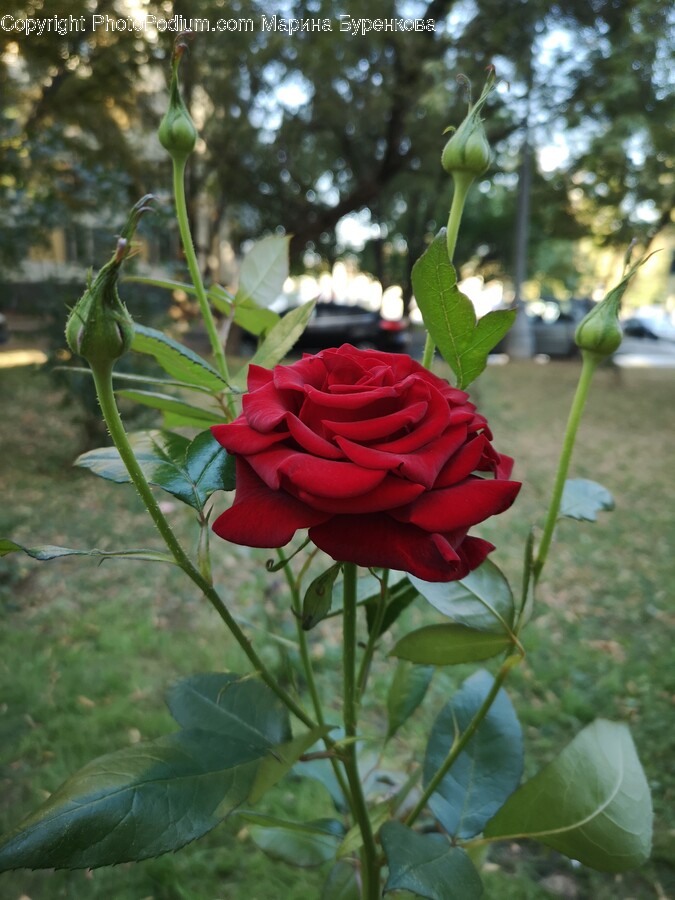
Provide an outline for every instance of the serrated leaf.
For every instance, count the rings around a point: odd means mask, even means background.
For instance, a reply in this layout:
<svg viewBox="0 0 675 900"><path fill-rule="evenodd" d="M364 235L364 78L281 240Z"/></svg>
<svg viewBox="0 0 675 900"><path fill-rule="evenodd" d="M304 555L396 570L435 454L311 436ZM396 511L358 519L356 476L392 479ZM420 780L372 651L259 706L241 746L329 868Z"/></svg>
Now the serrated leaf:
<svg viewBox="0 0 675 900"><path fill-rule="evenodd" d="M231 490L234 486L227 463L228 455L208 431L203 432L192 440L173 432L149 431L129 435L135 456L148 482L161 488L196 509L201 510L213 492L220 489ZM75 465L87 468L100 477L119 483L128 483L131 479L116 447L107 447L89 451L76 459Z"/></svg>
<svg viewBox="0 0 675 900"><path fill-rule="evenodd" d="M652 811L650 791L627 725L599 719L580 732L558 757L517 790L485 828L485 836L494 839L535 839L572 858L601 871L620 872L639 866L648 859L651 847Z"/></svg>
<svg viewBox="0 0 675 900"><path fill-rule="evenodd" d="M445 830L453 837L470 838L481 832L484 826L519 785L523 769L523 754L522 731L514 710L506 692L501 689L485 717L464 750L459 756L430 799L429 806ZM493 686L494 678L486 671L479 671L465 681L460 689L443 709L435 721L429 736L424 765L424 785L428 784L446 758L454 743L466 729Z"/></svg>
<svg viewBox="0 0 675 900"><path fill-rule="evenodd" d="M387 734L388 741L422 703L434 673L434 667L415 665L401 659L398 663L387 694L388 727Z"/></svg>
<svg viewBox="0 0 675 900"><path fill-rule="evenodd" d="M344 830L341 823L334 819L319 819L304 823L296 823L270 816L247 812L240 817L250 822L266 824L253 824L249 827L250 835L257 847L271 857L297 867L314 867L335 858L335 854Z"/></svg>
<svg viewBox="0 0 675 900"><path fill-rule="evenodd" d="M314 579L308 587L304 596L301 617L302 630L310 630L327 616L331 608L334 582L342 568L342 563L336 563Z"/></svg>
<svg viewBox="0 0 675 900"><path fill-rule="evenodd" d="M303 332L315 306L315 301L310 301L286 314L266 337L251 359L249 364L257 365L266 368L272 368L282 360L293 347ZM239 386L245 384L246 370L241 371L234 380L235 385Z"/></svg>
<svg viewBox="0 0 675 900"><path fill-rule="evenodd" d="M593 522L597 521L597 513L601 511L610 511L614 509L615 505L613 496L605 487L594 481L586 479L568 479L565 483L558 516Z"/></svg>
<svg viewBox="0 0 675 900"><path fill-rule="evenodd" d="M87 556L101 559L114 558L170 563L176 563L172 555L146 549L127 549L116 551L105 551L95 548L88 550L82 550L50 545L42 545L35 547L27 547L7 539L1 539L0 544L0 557L13 552L22 552L34 559L41 561L46 561L71 556Z"/></svg>
<svg viewBox="0 0 675 900"><path fill-rule="evenodd" d="M496 565L488 559L480 566L460 581L444 583L430 583L409 575L410 582L425 599L436 609L444 615L458 623L475 630L493 633L510 633L513 625L515 612L512 591L506 578Z"/></svg>
<svg viewBox="0 0 675 900"><path fill-rule="evenodd" d="M228 385L208 362L188 348L157 330L136 324L134 328L134 336L132 344L132 350L153 356L161 367L172 377L201 389L206 389L216 394L228 390Z"/></svg>
<svg viewBox="0 0 675 900"><path fill-rule="evenodd" d="M204 673L182 679L171 687L167 695L167 704L172 715L181 727L215 732L228 738L232 737L264 753L274 747L291 739L291 734L288 713L276 696L263 682L231 673Z"/></svg>
<svg viewBox="0 0 675 900"><path fill-rule="evenodd" d="M172 414L174 420L180 417L181 423L187 427L198 427L203 429L212 424L222 424L224 418L223 414L187 403L173 396L156 392L137 390L123 389L116 391L118 396L124 397L142 405Z"/></svg>
<svg viewBox="0 0 675 900"><path fill-rule="evenodd" d="M414 294L428 331L446 361L456 375L458 388L465 388L485 369L489 352L505 335L515 320L516 310L498 310L490 312L477 321L473 303L458 289L456 273L448 255L444 228L413 267L412 280Z"/></svg>
<svg viewBox="0 0 675 900"><path fill-rule="evenodd" d="M290 237L270 236L256 242L244 258L241 266L238 289L235 298L235 306L250 298L262 307L267 307L277 299L289 274L288 250Z"/></svg>
<svg viewBox="0 0 675 900"><path fill-rule="evenodd" d="M246 798L254 778L261 752L237 740L224 741L221 734L199 731L183 731L153 741L134 745L91 762L57 789L39 809L28 817L0 842L0 871L19 868L90 868L143 859L178 849L209 831Z"/></svg>
<svg viewBox="0 0 675 900"><path fill-rule="evenodd" d="M511 641L507 635L475 631L460 625L444 624L427 626L405 635L393 648L391 655L419 664L425 664L438 666L451 665L488 659L504 651L511 646Z"/></svg>
<svg viewBox="0 0 675 900"><path fill-rule="evenodd" d="M430 900L477 900L483 893L482 883L478 874L466 852L460 848L450 846L445 838L439 835L420 835L399 822L388 822L381 829L381 839L389 867L389 876L385 886L385 893L396 890L407 890Z"/></svg>

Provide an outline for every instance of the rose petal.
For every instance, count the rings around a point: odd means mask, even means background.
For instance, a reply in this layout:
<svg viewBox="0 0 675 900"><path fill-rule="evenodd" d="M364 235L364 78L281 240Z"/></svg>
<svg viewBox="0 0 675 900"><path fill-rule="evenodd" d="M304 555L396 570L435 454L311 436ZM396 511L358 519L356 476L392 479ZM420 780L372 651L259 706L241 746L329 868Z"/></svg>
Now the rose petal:
<svg viewBox="0 0 675 900"><path fill-rule="evenodd" d="M467 479L464 483L452 487L429 491L405 508L391 513L399 521L412 523L430 532L445 532L460 528L467 528L509 508L520 490L521 485L515 482L474 478Z"/></svg>
<svg viewBox="0 0 675 900"><path fill-rule="evenodd" d="M244 417L242 415L231 423L212 426L211 431L215 439L229 452L245 455L258 453L281 441L287 439L289 435L287 431L262 434L252 429Z"/></svg>
<svg viewBox="0 0 675 900"><path fill-rule="evenodd" d="M274 384L270 382L251 393L245 394L242 403L243 414L251 427L257 431L265 433L273 431L279 424L283 422L288 413L294 411L293 405L297 408L299 404L294 396L293 403L289 398L293 395L279 392Z"/></svg>
<svg viewBox="0 0 675 900"><path fill-rule="evenodd" d="M396 522L387 516L377 515L346 516L335 516L323 524L310 528L309 535L313 542L336 560L353 562L360 566L389 568L407 572L426 581L441 582L456 580L465 576L470 571L468 559L462 559L461 548L456 552L442 534L428 534L412 525Z"/></svg>
<svg viewBox="0 0 675 900"><path fill-rule="evenodd" d="M357 514L391 510L400 506L410 503L424 492L425 486L390 475L386 475L385 479L371 491L359 497L347 498L343 497L331 498L321 497L311 492L302 490L297 492L298 499L315 509L327 511L336 514Z"/></svg>
<svg viewBox="0 0 675 900"><path fill-rule="evenodd" d="M265 483L272 489L284 488L294 493L298 490L305 490L322 497L357 497L375 488L384 478L386 473L362 468L348 461L329 460L317 457L285 447L274 446L264 452L251 456L248 460L251 466Z"/></svg>
<svg viewBox="0 0 675 900"><path fill-rule="evenodd" d="M466 437L466 429L462 426L449 430L439 438L417 452L409 454L387 452L370 447L365 447L343 438L337 437L336 441L347 457L357 465L366 468L395 470L401 475L430 489L433 485L448 457L460 448Z"/></svg>
<svg viewBox="0 0 675 900"><path fill-rule="evenodd" d="M473 472L477 470L484 453L486 446L489 446L487 439L484 435L479 435L466 443L451 457L441 471L433 487L436 489L451 486L467 478Z"/></svg>
<svg viewBox="0 0 675 900"><path fill-rule="evenodd" d="M237 458L236 463L236 492L234 504L217 518L213 525L213 531L223 539L246 546L266 548L281 547L289 542L297 530L325 521L326 514L309 508L290 495L282 491L272 491L257 476L245 461Z"/></svg>
<svg viewBox="0 0 675 900"><path fill-rule="evenodd" d="M428 403L421 401L389 414L378 417L355 421L351 420L341 422L327 420L323 422L324 427L338 435L357 441L367 441L379 439L391 435L420 421L427 411Z"/></svg>

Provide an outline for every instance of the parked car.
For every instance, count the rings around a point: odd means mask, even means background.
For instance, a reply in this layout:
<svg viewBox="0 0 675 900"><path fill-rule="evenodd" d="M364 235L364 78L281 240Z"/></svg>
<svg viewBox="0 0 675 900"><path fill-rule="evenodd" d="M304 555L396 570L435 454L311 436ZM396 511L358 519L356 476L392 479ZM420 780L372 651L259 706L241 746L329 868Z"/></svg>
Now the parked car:
<svg viewBox="0 0 675 900"><path fill-rule="evenodd" d="M387 352L407 352L410 342L409 324L407 319L391 320L383 318L379 311L370 309L354 304L320 301L316 305L306 328L294 348L303 351L317 351L349 343L360 349L375 349ZM245 333L243 340L245 344L249 344L256 339ZM289 306L279 311L282 316L289 312L295 306Z"/></svg>
<svg viewBox="0 0 675 900"><path fill-rule="evenodd" d="M550 299L543 299L526 307L526 312L531 318L535 353L556 357L569 357L575 355L578 351L574 338L577 326L594 305L592 301L584 299L575 299L567 301L561 301Z"/></svg>
<svg viewBox="0 0 675 900"><path fill-rule="evenodd" d="M624 335L628 337L655 340L660 339L649 323L636 317L632 317L624 321L622 324Z"/></svg>

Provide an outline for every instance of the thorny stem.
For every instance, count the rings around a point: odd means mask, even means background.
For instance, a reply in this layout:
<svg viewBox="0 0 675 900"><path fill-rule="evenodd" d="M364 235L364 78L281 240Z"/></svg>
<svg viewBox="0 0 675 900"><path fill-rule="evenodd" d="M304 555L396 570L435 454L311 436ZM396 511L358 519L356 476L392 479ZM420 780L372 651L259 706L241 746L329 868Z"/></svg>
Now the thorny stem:
<svg viewBox="0 0 675 900"><path fill-rule="evenodd" d="M99 403L111 437L144 504L177 564L204 594L224 622L247 657L264 682L294 715L309 728L315 728L316 724L295 700L281 686L267 668L211 583L194 565L185 552L160 508L134 454L118 410L112 385L112 365L92 368Z"/></svg>
<svg viewBox="0 0 675 900"><path fill-rule="evenodd" d="M380 900L379 866L376 846L359 773L356 746L358 711L358 700L356 678L356 668L357 582L357 569L355 563L345 562L343 573L343 715L346 742L343 753L345 769L351 790L354 812L363 840L363 847L361 852L363 888L362 893L363 900Z"/></svg>
<svg viewBox="0 0 675 900"><path fill-rule="evenodd" d="M362 659L357 680L358 691L359 699L365 692L376 644L379 637L386 610L387 588L390 570L385 569L381 581L381 594L376 613Z"/></svg>
<svg viewBox="0 0 675 900"><path fill-rule="evenodd" d="M186 162L174 160L173 165L173 185L176 208L177 219L186 261L195 290L201 313L207 332L218 370L225 381L229 385L229 372L222 342L220 338L205 290L190 230L186 201L184 181ZM227 408L231 420L236 416L232 395L227 396Z"/></svg>
<svg viewBox="0 0 675 900"><path fill-rule="evenodd" d="M283 569L291 594L296 623L300 655L317 723L323 730L327 732L325 719L310 657L306 633L302 627L301 614L302 610L298 583L294 577L288 560L280 549L277 556L283 564ZM351 794L343 773L336 758L331 754L330 760L334 773L345 798L351 806ZM334 744L326 732L323 738L327 751L333 750Z"/></svg>
<svg viewBox="0 0 675 900"><path fill-rule="evenodd" d="M599 361L589 353L583 352L583 359L582 368L567 422L566 430L551 500L545 525L537 556L532 569L535 584L539 578L545 563L557 521L563 492L579 426L588 395L591 382Z"/></svg>

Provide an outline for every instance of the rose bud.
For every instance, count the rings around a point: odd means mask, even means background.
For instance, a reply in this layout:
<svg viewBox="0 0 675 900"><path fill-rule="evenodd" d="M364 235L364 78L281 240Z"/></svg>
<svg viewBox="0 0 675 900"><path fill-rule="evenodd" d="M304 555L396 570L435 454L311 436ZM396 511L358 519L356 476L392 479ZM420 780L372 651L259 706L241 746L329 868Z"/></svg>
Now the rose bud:
<svg viewBox="0 0 675 900"><path fill-rule="evenodd" d="M472 105L469 96L469 109L466 117L448 141L442 153L441 162L445 171L454 176L461 173L463 177L471 180L482 175L488 169L491 159L491 154L480 113L495 83L494 69L490 70L485 86L476 104ZM457 80L463 80L468 86L468 79L462 76Z"/></svg>
<svg viewBox="0 0 675 900"><path fill-rule="evenodd" d="M170 86L169 106L159 127L158 134L160 142L176 163L183 163L188 158L195 148L197 137L197 130L187 109L182 99L178 83L178 69L181 58L186 46L183 42L177 42L172 64L172 76Z"/></svg>
<svg viewBox="0 0 675 900"><path fill-rule="evenodd" d="M212 529L222 538L243 545L268 548L285 546L299 529L309 529L309 539L337 561L407 571L425 580L441 582L461 579L482 563L494 545L468 534L470 527L510 507L521 485L508 479L514 461L494 450L488 425L464 392L453 387L406 355L362 350L347 345L268 370L251 364L242 414L232 423L212 427L214 438L236 458L236 493L233 505L216 519Z"/></svg>
<svg viewBox="0 0 675 900"><path fill-rule="evenodd" d="M117 249L111 260L101 269L93 282L89 272L87 288L68 316L65 333L68 344L73 353L84 357L91 366L109 365L129 350L133 339L134 330L133 321L117 291L117 282L121 265L131 251L131 239L141 214L148 208L144 204L151 198L149 194L135 205L118 241Z"/></svg>
<svg viewBox="0 0 675 900"><path fill-rule="evenodd" d="M608 293L606 297L591 310L578 325L575 334L575 342L581 350L599 362L612 355L619 347L622 341L623 334L619 319L621 301L630 281L637 270L645 263L649 256L642 258L627 271L621 281ZM626 267L630 263L630 248L626 256Z"/></svg>

